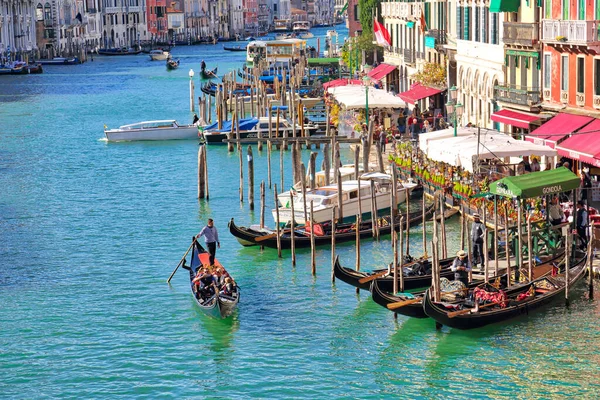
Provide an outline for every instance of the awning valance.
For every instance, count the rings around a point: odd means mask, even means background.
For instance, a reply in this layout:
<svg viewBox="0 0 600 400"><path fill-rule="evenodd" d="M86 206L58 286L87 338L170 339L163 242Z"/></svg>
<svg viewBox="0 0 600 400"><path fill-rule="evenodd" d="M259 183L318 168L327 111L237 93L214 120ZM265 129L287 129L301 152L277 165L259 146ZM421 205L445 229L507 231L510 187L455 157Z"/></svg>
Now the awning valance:
<svg viewBox="0 0 600 400"><path fill-rule="evenodd" d="M493 13L510 12L518 12L520 4L520 0L491 0L489 8L489 11Z"/></svg>
<svg viewBox="0 0 600 400"><path fill-rule="evenodd" d="M327 92L331 94L335 99L339 103L346 109L365 109L367 106L367 95L368 97L368 109L391 109L404 108L407 104L396 96L382 89L376 89L371 86L367 87L362 85L347 85L349 86L328 88Z"/></svg>
<svg viewBox="0 0 600 400"><path fill-rule="evenodd" d="M404 92L397 95L403 100L408 103L414 104L419 100L425 98L435 95L444 91L439 89L428 87L417 83L412 85L410 90Z"/></svg>
<svg viewBox="0 0 600 400"><path fill-rule="evenodd" d="M596 119L593 122L586 126L575 135L565 140L556 146L556 149L559 155L590 164L597 167L600 167L600 140L597 139L600 128L600 120Z"/></svg>
<svg viewBox="0 0 600 400"><path fill-rule="evenodd" d="M526 140L534 143L547 145L554 148L558 142L574 132L588 124L594 120L595 118L565 113L560 113L544 124L539 128L527 135Z"/></svg>
<svg viewBox="0 0 600 400"><path fill-rule="evenodd" d="M580 186L580 178L564 166L556 169L531 173L523 175L506 177L494 182L490 186L490 193L506 197L529 198L559 193L576 189Z"/></svg>
<svg viewBox="0 0 600 400"><path fill-rule="evenodd" d="M308 58L308 65L339 65L339 58Z"/></svg>
<svg viewBox="0 0 600 400"><path fill-rule="evenodd" d="M526 129L530 129L530 125L531 123L540 119L540 116L532 115L534 114L523 113L506 109L504 109L491 114L491 120L501 123L517 127Z"/></svg>
<svg viewBox="0 0 600 400"><path fill-rule="evenodd" d="M337 79L327 82L323 84L323 89L326 90L330 88L349 85L362 85L363 82L361 80L349 79L344 78L342 79Z"/></svg>
<svg viewBox="0 0 600 400"><path fill-rule="evenodd" d="M397 68L396 66L384 63L382 63L367 74L369 77L377 81L383 78L393 71Z"/></svg>

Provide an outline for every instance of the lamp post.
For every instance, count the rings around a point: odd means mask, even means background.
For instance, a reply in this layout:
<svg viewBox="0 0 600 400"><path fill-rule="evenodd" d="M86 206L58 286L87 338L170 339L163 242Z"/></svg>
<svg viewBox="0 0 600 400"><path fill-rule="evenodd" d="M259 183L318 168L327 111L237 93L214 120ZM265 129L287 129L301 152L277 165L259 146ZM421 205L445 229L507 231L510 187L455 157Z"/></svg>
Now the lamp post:
<svg viewBox="0 0 600 400"><path fill-rule="evenodd" d="M458 90L456 86L452 86L448 91L449 95L449 101L445 104L448 117L452 116L453 123L454 129L454 136L457 137L457 120L458 116L462 115L463 109L463 104L457 102Z"/></svg>
<svg viewBox="0 0 600 400"><path fill-rule="evenodd" d="M368 75L364 75L363 80L363 82L365 86L365 96L366 116L366 120L367 130L369 126L369 109L368 104L369 84L371 79Z"/></svg>
<svg viewBox="0 0 600 400"><path fill-rule="evenodd" d="M194 102L194 83L193 81L194 73L193 69L190 69L188 74L190 79L190 111L193 112L195 111Z"/></svg>

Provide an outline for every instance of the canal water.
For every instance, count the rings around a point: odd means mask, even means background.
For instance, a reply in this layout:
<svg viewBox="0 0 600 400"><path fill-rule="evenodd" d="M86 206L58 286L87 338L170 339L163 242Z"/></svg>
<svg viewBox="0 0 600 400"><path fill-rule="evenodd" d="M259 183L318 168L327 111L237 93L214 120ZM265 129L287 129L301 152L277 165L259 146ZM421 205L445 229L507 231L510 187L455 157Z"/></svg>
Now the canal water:
<svg viewBox="0 0 600 400"><path fill-rule="evenodd" d="M205 60L209 68L219 65L219 74L240 66L245 55L223 52L220 46L175 47L173 54L181 59L181 69L168 72L162 62L150 62L146 56L99 57L81 66L47 67L44 75L1 77L0 87L0 398L327 398L561 398L569 395L597 399L600 355L599 302L589 301L581 290L575 293L569 310L558 304L530 318L468 332L445 328L437 332L431 320L393 319L392 313L373 303L368 293L359 293L342 282L330 283L330 249L321 247L317 253L317 276L310 275L310 250L299 250L297 267L292 267L288 251L281 260L272 249L242 248L226 229L230 217L242 225L257 223L260 215L238 200L238 156L219 146L209 148L210 202L196 200L196 167L198 144L194 141L111 143L103 141L103 128L152 119L171 119L191 123L188 99L188 70ZM222 244L218 257L240 284L242 297L237 313L229 320L212 320L201 314L190 294L187 272L181 269L168 286L165 281L208 217L215 218ZM382 267L392 259L388 236L379 242L365 242L361 251L363 269ZM258 200L258 182L266 177L266 155L254 149ZM355 265L355 244L337 246L343 265ZM420 230L412 230L411 254L422 255ZM286 154L285 187L291 186L289 158ZM449 238L457 238L458 223L449 221ZM278 157L273 157L275 182L279 181ZM267 191L268 209L273 205L271 191ZM274 224L268 211L267 223ZM449 251L459 250L454 242Z"/></svg>

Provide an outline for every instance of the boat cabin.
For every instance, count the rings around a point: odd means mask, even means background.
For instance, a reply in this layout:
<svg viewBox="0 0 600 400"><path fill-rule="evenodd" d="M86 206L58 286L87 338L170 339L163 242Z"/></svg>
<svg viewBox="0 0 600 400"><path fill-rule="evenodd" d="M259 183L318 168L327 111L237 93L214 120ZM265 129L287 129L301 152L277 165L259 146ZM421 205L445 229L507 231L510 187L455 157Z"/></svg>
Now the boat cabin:
<svg viewBox="0 0 600 400"><path fill-rule="evenodd" d="M293 31L296 32L300 32L307 31L309 30L311 26L309 21L295 21L293 24Z"/></svg>
<svg viewBox="0 0 600 400"><path fill-rule="evenodd" d="M150 129L173 128L180 127L175 120L158 120L156 121L147 121L133 124L125 125L119 127L120 130L129 130Z"/></svg>
<svg viewBox="0 0 600 400"><path fill-rule="evenodd" d="M254 41L249 43L247 47L247 64L252 67L257 60L267 59L266 60L269 67L290 67L294 59L304 54L306 47L306 41L301 39L284 39L265 42L263 41Z"/></svg>
<svg viewBox="0 0 600 400"><path fill-rule="evenodd" d="M288 19L276 19L278 20L274 20L274 31L277 32L282 32L289 31L290 29L290 20Z"/></svg>

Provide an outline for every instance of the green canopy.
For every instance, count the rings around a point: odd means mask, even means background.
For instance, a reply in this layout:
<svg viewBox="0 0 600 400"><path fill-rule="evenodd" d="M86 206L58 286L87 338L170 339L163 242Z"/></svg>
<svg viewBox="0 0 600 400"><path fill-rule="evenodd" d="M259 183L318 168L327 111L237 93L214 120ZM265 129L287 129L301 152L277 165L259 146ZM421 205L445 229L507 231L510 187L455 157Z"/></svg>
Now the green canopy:
<svg viewBox="0 0 600 400"><path fill-rule="evenodd" d="M308 65L339 65L339 58L309 58L308 61Z"/></svg>
<svg viewBox="0 0 600 400"><path fill-rule="evenodd" d="M501 196L510 197L529 198L547 195L550 195L575 189L580 186L580 178L564 166L556 169L531 173L523 175L506 177L494 182L490 186L490 193Z"/></svg>
<svg viewBox="0 0 600 400"><path fill-rule="evenodd" d="M508 12L518 12L520 4L520 0L491 0L489 8L489 11L493 13Z"/></svg>

